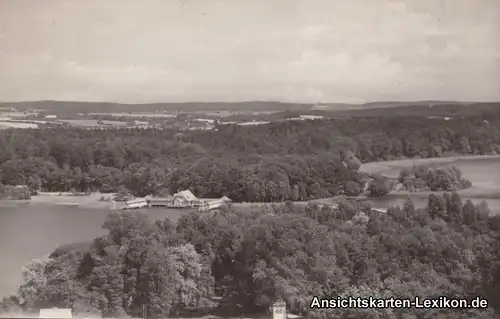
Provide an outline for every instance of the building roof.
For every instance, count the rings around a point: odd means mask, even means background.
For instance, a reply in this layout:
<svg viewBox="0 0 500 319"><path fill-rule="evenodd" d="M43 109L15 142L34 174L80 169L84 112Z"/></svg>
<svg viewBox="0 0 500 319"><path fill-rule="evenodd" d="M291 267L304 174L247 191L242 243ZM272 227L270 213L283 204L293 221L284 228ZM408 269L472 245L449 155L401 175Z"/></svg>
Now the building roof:
<svg viewBox="0 0 500 319"><path fill-rule="evenodd" d="M221 203L224 201L221 199L216 199L210 198L212 199L204 199L203 202L205 204L212 204L217 203Z"/></svg>
<svg viewBox="0 0 500 319"><path fill-rule="evenodd" d="M331 201L342 201L347 199L345 195L341 194L339 195L337 195L331 198Z"/></svg>
<svg viewBox="0 0 500 319"><path fill-rule="evenodd" d="M178 193L173 196L175 197L179 197L177 196L184 197L186 200L191 201L197 200L196 196L189 190L183 190L185 191L178 192Z"/></svg>
<svg viewBox="0 0 500 319"><path fill-rule="evenodd" d="M49 308L45 309L40 309L39 314L39 318L61 318L68 319L73 317L72 314L72 310L68 308Z"/></svg>
<svg viewBox="0 0 500 319"><path fill-rule="evenodd" d="M273 305L274 306L285 306L286 308L286 302L283 300L280 299L276 301Z"/></svg>
<svg viewBox="0 0 500 319"><path fill-rule="evenodd" d="M136 198L128 201L126 201L126 204L131 204L144 202L147 200L143 198Z"/></svg>
<svg viewBox="0 0 500 319"><path fill-rule="evenodd" d="M156 201L172 201L173 199L172 195L167 197L153 197L149 198L149 201L155 202Z"/></svg>
<svg viewBox="0 0 500 319"><path fill-rule="evenodd" d="M299 118L302 119L321 119L325 118L323 116L311 115L300 115Z"/></svg>

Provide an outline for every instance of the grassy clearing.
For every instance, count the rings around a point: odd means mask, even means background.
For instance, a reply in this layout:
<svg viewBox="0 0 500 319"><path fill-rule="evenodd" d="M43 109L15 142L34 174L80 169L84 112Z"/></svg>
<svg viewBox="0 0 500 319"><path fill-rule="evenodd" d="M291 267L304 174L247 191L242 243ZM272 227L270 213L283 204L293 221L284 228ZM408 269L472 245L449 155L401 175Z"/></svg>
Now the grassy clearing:
<svg viewBox="0 0 500 319"><path fill-rule="evenodd" d="M176 114L156 113L89 113L89 115L101 115L117 117L130 117L139 118L143 117L150 118L173 118L177 116Z"/></svg>
<svg viewBox="0 0 500 319"><path fill-rule="evenodd" d="M11 122L6 122L2 121L1 123L0 121L0 127L11 128L24 128L22 129L31 128L38 128L38 124L32 123Z"/></svg>
<svg viewBox="0 0 500 319"><path fill-rule="evenodd" d="M88 119L84 120L60 120L58 121L63 122L74 126L91 127L100 126L101 124L97 123L100 121L96 120L91 120ZM106 125L123 126L127 125L127 123L122 121L114 121L104 120L103 119L102 124Z"/></svg>

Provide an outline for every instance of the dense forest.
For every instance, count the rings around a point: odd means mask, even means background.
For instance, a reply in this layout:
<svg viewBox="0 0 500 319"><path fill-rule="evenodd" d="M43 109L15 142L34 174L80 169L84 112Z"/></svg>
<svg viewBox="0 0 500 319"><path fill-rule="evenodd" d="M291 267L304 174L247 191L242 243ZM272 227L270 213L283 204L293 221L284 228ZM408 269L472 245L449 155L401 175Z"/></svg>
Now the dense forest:
<svg viewBox="0 0 500 319"><path fill-rule="evenodd" d="M191 213L174 223L168 220L151 223L146 216L136 212L110 213L103 225L108 234L91 242L77 243L60 247L47 257L33 261L24 268L24 281L15 295L3 299L0 306L4 312L30 312L42 307L72 307L75 314L102 315L108 317L141 316L144 304L149 318L163 318L169 316L201 315L207 313L247 315L266 312L275 299L282 298L287 302L290 312L312 318L451 318L494 318L494 312L500 310L500 246L500 217L488 217L489 211L485 204L475 206L469 200L464 204L456 192L430 196L427 208L417 209L409 198L403 207L391 207L385 215L375 212L365 206L344 202L336 209L315 206L277 205L266 211L233 211L231 207L205 214ZM479 296L488 300L489 308L485 310L409 309L309 309L313 296L325 297L346 296L360 297L436 298L440 296L471 299Z"/></svg>
<svg viewBox="0 0 500 319"><path fill-rule="evenodd" d="M225 195L236 201L272 201L303 200L342 194L356 195L367 191L373 195L386 193L385 182L359 171L360 162L397 159L408 157L435 157L462 154L492 154L500 152L500 112L448 120L421 118L360 118L278 122L254 127L223 125L209 132L184 132L156 129L89 130L74 128L55 128L24 130L8 130L0 132L0 183L7 185L26 185L33 190L54 191L90 191L115 192L125 188L138 196L176 191L189 188L199 197L217 197Z"/></svg>

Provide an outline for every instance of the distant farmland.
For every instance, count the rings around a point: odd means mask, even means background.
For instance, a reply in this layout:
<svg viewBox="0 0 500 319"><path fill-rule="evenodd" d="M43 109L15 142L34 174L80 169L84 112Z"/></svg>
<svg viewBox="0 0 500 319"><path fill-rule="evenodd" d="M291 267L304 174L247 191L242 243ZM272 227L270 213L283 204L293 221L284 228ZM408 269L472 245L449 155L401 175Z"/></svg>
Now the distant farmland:
<svg viewBox="0 0 500 319"><path fill-rule="evenodd" d="M60 120L58 121L62 122L73 125L73 126L92 127L100 126L104 125L119 126L124 126L128 124L126 122L118 121L114 121L104 120L100 121L96 120Z"/></svg>
<svg viewBox="0 0 500 319"><path fill-rule="evenodd" d="M157 113L88 113L88 115L106 116L121 117L131 117L138 118L142 117L159 118L173 118L177 116L175 114Z"/></svg>
<svg viewBox="0 0 500 319"><path fill-rule="evenodd" d="M17 128L21 128L25 129L30 128L38 128L38 124L30 123L12 122L2 122L4 121L0 122L0 129Z"/></svg>

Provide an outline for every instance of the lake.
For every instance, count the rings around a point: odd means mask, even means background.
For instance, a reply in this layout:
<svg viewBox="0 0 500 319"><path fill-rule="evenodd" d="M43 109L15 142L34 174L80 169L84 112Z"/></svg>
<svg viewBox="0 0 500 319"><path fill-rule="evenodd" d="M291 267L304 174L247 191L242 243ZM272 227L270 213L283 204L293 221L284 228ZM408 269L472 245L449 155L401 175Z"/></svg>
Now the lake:
<svg viewBox="0 0 500 319"><path fill-rule="evenodd" d="M93 239L106 233L101 227L109 210L88 208L41 205L29 205L16 207L0 207L0 274L0 298L15 291L21 283L21 268L31 260L49 254L58 246L75 242ZM175 221L189 210L183 210L151 209L146 211L152 220L163 220L168 217Z"/></svg>
<svg viewBox="0 0 500 319"><path fill-rule="evenodd" d="M461 157L463 158L429 164L430 166L448 167L455 166L460 169L464 178L469 179L474 187L464 190L458 192L461 196L464 202L468 199L477 204L484 200L488 205L492 212L500 214L500 157ZM403 167L410 167L415 163L423 163L428 160L415 161L404 160L382 163L379 165L370 165L370 171L376 171L389 176L397 176ZM386 208L391 205L402 205L408 195L404 194L393 193L383 197L373 200L373 206ZM426 205L430 192L424 192L422 193L409 193L418 208Z"/></svg>

